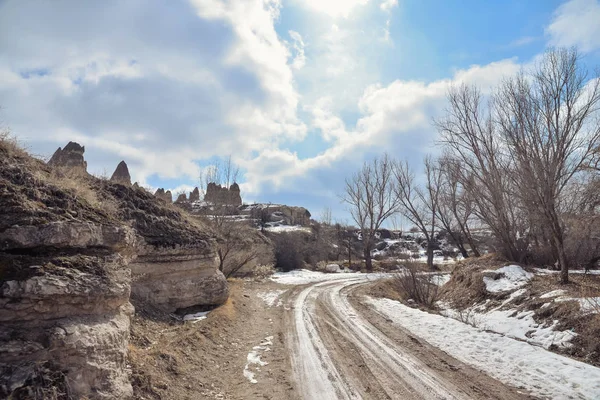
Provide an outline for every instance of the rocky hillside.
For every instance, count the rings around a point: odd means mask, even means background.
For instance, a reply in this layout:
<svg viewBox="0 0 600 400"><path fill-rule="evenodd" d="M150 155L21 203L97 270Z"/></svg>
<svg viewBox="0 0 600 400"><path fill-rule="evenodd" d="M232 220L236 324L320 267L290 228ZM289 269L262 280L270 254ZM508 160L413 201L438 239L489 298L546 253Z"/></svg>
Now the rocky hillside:
<svg viewBox="0 0 600 400"><path fill-rule="evenodd" d="M130 317L134 311L130 299L136 304L151 304L169 311L194 305L218 305L226 300L228 293L226 280L216 267L214 238L204 228L181 211L121 178L128 174L125 163L119 164L117 179L110 181L95 178L85 173L84 148L74 143L58 150L49 166L29 156L10 141L2 139L0 146L0 398L130 398L132 393L127 366Z"/></svg>

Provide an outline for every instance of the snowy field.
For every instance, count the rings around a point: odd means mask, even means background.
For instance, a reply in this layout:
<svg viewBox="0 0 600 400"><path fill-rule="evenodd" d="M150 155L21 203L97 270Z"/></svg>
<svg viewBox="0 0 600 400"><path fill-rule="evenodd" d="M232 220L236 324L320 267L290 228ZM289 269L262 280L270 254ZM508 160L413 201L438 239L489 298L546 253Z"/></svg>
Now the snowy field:
<svg viewBox="0 0 600 400"><path fill-rule="evenodd" d="M487 332L450 318L413 309L393 300L368 298L368 302L379 312L394 323L407 329L415 335L438 347L459 360L477 368L506 383L529 390L533 394L542 398L563 399L598 399L600 395L600 369L592 366L551 352L539 347L495 333Z"/></svg>

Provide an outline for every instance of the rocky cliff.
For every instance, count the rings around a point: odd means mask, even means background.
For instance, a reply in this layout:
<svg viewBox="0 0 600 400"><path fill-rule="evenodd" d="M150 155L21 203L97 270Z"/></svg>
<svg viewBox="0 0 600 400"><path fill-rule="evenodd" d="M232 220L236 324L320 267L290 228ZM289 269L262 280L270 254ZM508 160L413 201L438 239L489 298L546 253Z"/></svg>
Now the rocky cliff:
<svg viewBox="0 0 600 400"><path fill-rule="evenodd" d="M228 293L226 280L217 269L214 237L182 211L138 187L95 178L87 174L63 174L70 168L86 171L82 146L70 142L50 166L30 157L11 143L0 139L0 398L64 398L123 399L132 397L126 360L129 337L129 323L133 310L129 299L140 305L151 304L170 311L195 305L218 305L226 300Z"/></svg>
<svg viewBox="0 0 600 400"><path fill-rule="evenodd" d="M223 204L233 206L240 206L242 203L240 192L240 188L238 184L234 183L228 188L211 182L207 185L206 192L203 200L215 204Z"/></svg>
<svg viewBox="0 0 600 400"><path fill-rule="evenodd" d="M196 305L209 306L222 304L228 297L227 283L224 276L217 268L215 239L200 222L191 218L177 208L164 202L142 189L102 182L101 192L111 199L116 201L120 219L130 221L137 234L136 257L130 264L132 275L132 296L137 301L151 304L167 311L171 311Z"/></svg>
<svg viewBox="0 0 600 400"><path fill-rule="evenodd" d="M129 398L132 394L126 363L129 334L129 317L133 310L129 302L130 274L127 263L136 238L132 230L89 204L74 192L52 182L50 168L5 143L0 143L0 398L108 398Z"/></svg>

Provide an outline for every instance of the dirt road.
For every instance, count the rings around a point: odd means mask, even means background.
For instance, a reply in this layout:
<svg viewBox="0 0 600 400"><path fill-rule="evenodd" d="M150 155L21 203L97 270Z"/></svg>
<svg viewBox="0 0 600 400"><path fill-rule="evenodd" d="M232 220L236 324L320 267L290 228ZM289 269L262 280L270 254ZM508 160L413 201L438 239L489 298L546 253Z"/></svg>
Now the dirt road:
<svg viewBox="0 0 600 400"><path fill-rule="evenodd" d="M520 399L529 397L450 357L445 353L412 336L400 327L395 326L361 302L363 286L370 284L368 276L361 276L316 283L292 290L286 295L287 310L285 314L286 325L289 329L286 336L296 389L303 399L472 399Z"/></svg>
<svg viewBox="0 0 600 400"><path fill-rule="evenodd" d="M367 275L355 274L344 276L336 274L325 279L336 279L299 285L284 285L268 280L231 281L231 297L227 303L211 312L206 320L195 323L184 323L175 320L169 315L137 315L133 322L130 355L136 399L213 399L234 400L257 399L286 400L387 399L523 399L528 397L451 357L383 317L363 302L373 278Z"/></svg>

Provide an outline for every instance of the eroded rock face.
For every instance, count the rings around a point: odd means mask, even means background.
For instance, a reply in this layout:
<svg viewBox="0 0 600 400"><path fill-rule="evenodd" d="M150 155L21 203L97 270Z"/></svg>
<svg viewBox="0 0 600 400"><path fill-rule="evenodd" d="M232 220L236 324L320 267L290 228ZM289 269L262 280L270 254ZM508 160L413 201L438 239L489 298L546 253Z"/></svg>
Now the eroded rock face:
<svg viewBox="0 0 600 400"><path fill-rule="evenodd" d="M113 174L110 179L113 183L114 182L126 185L131 185L131 177L129 172L128 167L125 161L121 161L116 168Z"/></svg>
<svg viewBox="0 0 600 400"><path fill-rule="evenodd" d="M79 171L86 172L87 168L87 163L84 158L85 147L75 142L70 142L62 149L59 147L55 152L48 162L49 165L56 167L60 167Z"/></svg>
<svg viewBox="0 0 600 400"><path fill-rule="evenodd" d="M187 197L185 193L181 193L177 198L175 201L175 203L186 203L187 201Z"/></svg>
<svg viewBox="0 0 600 400"><path fill-rule="evenodd" d="M189 201L192 202L199 201L200 199L200 193L198 187L195 187L193 191L189 193L191 194L189 196Z"/></svg>
<svg viewBox="0 0 600 400"><path fill-rule="evenodd" d="M48 173L43 163L21 154L12 154L0 144L0 398L53 398L55 391L76 398L100 399L131 398L132 392L126 364L129 335L129 323L132 307L129 302L131 273L127 263L135 244L135 235L132 229L110 220L104 213L81 201L75 194L49 183L41 177ZM77 153L79 148L70 144L64 149L71 154Z"/></svg>
<svg viewBox="0 0 600 400"><path fill-rule="evenodd" d="M214 204L224 204L234 206L238 206L242 204L239 185L237 183L233 183L229 188L210 182L207 186L207 189L204 198L205 201L210 202Z"/></svg>
<svg viewBox="0 0 600 400"><path fill-rule="evenodd" d="M220 305L226 301L229 295L227 282L224 276L217 268L216 255L214 251L214 243L206 242L193 245L177 246L173 248L143 245L138 248L138 258L130 264L132 275L132 296L138 301L152 304L166 311L171 311L196 305L213 306Z"/></svg>
<svg viewBox="0 0 600 400"><path fill-rule="evenodd" d="M168 311L172 311L196 305L219 305L226 301L228 294L228 288L226 280L218 268L215 239L204 230L186 217L182 212L167 206L145 191L123 186L105 183L105 188L119 203L118 207L121 211L121 219L130 221L138 236L136 240L136 259L129 264L132 274L132 296L136 302L150 304Z"/></svg>
<svg viewBox="0 0 600 400"><path fill-rule="evenodd" d="M172 204L172 194L170 191L166 191L162 188L159 188L154 194L154 196L170 204L171 202Z"/></svg>
<svg viewBox="0 0 600 400"><path fill-rule="evenodd" d="M71 398L106 399L126 399L132 396L126 361L129 337L129 320L134 310L129 302L133 284L134 297L170 311L195 305L219 305L228 298L227 281L217 269L214 238L187 216L141 188L95 178L86 174L77 175L76 188L65 189L55 175L55 168L4 146L0 139L0 398L53 398L53 391L66 394ZM83 156L83 147L71 143L54 156L51 164L61 166L82 165L73 154ZM87 192L98 204L84 199Z"/></svg>

